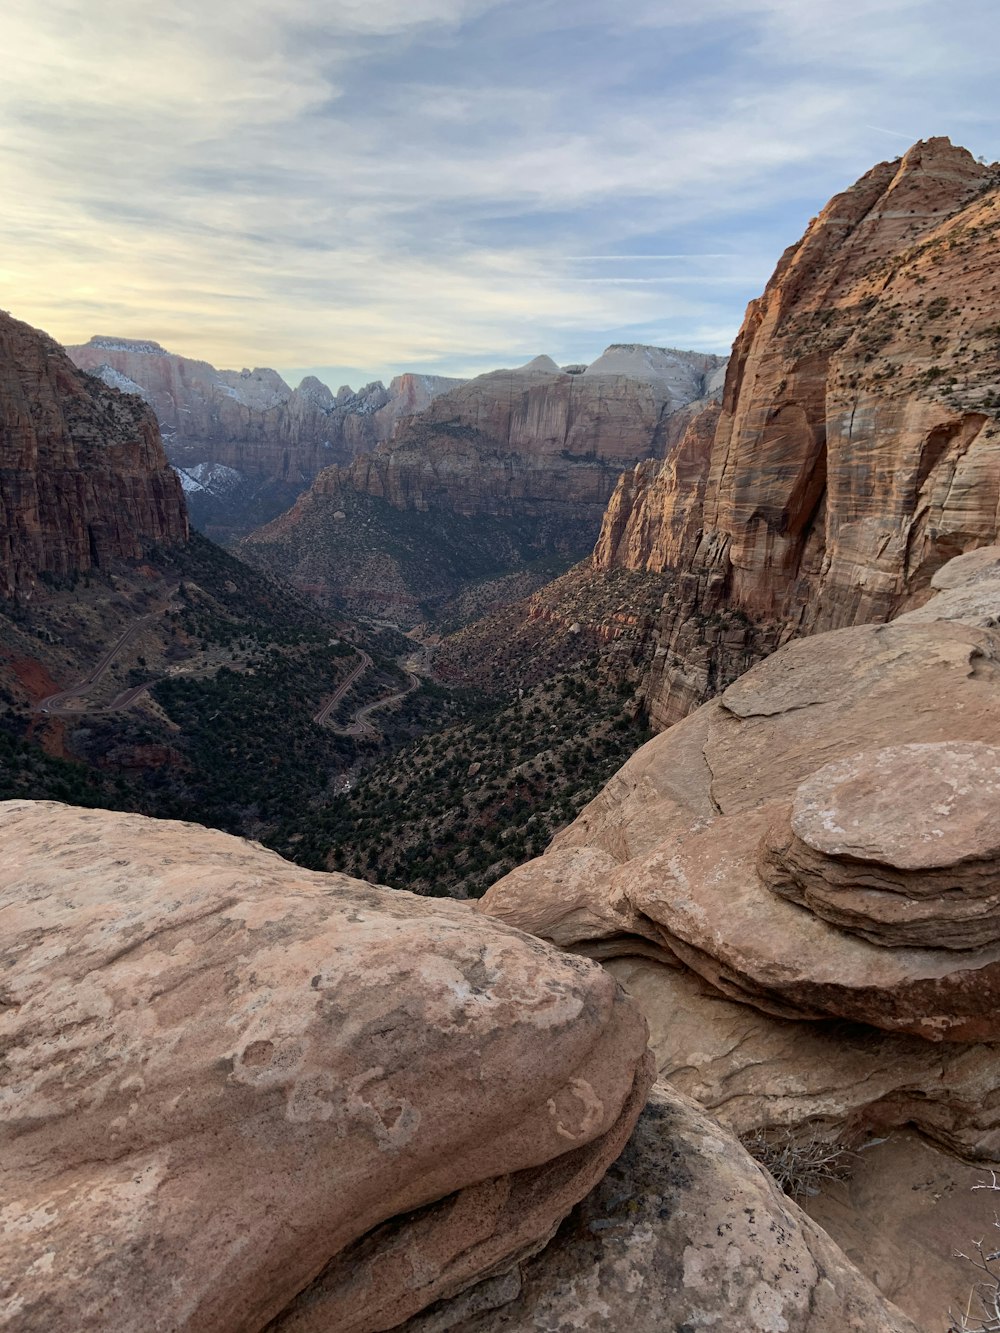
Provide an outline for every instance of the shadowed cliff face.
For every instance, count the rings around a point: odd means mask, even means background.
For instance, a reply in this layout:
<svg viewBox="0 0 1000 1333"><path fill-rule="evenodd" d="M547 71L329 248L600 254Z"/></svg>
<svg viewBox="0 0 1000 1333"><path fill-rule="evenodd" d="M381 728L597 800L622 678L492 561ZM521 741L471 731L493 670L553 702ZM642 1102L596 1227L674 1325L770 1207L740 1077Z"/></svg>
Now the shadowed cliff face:
<svg viewBox="0 0 1000 1333"><path fill-rule="evenodd" d="M995 540L1000 489L1000 283L995 262L1000 216L997 166L984 166L945 139L931 139L912 148L901 161L880 164L828 205L782 258L762 297L751 303L733 349L719 421L701 418L662 472L640 471L624 479L612 501L595 557L599 566L674 571L679 577L661 625L661 651L648 688L653 722L668 726L757 658L795 635L886 618L925 592L933 572L954 555Z"/></svg>
<svg viewBox="0 0 1000 1333"><path fill-rule="evenodd" d="M139 399L116 392L75 369L61 348L48 336L5 314L0 314L0 590L7 596L30 589L40 574L70 575L103 566L117 557L141 557L144 543L175 544L187 540L188 524L180 483L167 462L154 415Z"/></svg>

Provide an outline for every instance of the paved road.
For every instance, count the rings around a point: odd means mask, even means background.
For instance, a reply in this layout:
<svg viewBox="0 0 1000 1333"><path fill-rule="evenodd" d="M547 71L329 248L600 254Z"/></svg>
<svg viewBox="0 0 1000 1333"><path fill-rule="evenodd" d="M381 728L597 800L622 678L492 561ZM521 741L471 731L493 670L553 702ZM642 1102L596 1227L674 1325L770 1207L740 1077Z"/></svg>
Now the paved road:
<svg viewBox="0 0 1000 1333"><path fill-rule="evenodd" d="M421 684L420 676L413 672L407 672L410 683L407 688L380 699L359 709L353 716L352 720L346 727L339 729L339 734L355 736L375 736L379 734L376 728L368 720L374 712L402 701Z"/></svg>
<svg viewBox="0 0 1000 1333"><path fill-rule="evenodd" d="M407 687L359 708L345 727L333 727L337 734L356 737L379 735L378 731L369 720L372 713L400 702L421 685L421 671L426 670L424 654L413 654L402 664L409 681ZM328 700L314 717L314 722L321 724L327 722L331 714L360 675L373 665L372 659L359 648L358 652L362 660L338 688L337 692Z"/></svg>
<svg viewBox="0 0 1000 1333"><path fill-rule="evenodd" d="M104 655L90 673L75 685L46 697L34 705L34 711L56 715L79 715L84 713L109 712L126 706L154 682L150 681L122 692L108 705L91 708L84 706L69 706L71 700L79 699L98 683L116 657L132 640L142 630L149 626L156 618L156 613L143 616L136 620Z"/></svg>
<svg viewBox="0 0 1000 1333"><path fill-rule="evenodd" d="M321 725L326 723L330 715L336 708L348 691L360 677L365 672L373 665L371 657L361 649L357 649L360 660L358 664L344 680L330 699L326 701L313 718L314 723Z"/></svg>

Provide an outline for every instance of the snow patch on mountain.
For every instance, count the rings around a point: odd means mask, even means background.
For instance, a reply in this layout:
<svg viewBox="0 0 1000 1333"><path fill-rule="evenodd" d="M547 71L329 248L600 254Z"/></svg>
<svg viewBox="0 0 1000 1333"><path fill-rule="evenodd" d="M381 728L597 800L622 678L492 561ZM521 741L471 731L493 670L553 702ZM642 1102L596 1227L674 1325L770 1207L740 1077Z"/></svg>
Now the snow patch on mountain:
<svg viewBox="0 0 1000 1333"><path fill-rule="evenodd" d="M149 402L149 396L144 388L129 377L104 362L92 372L107 385L124 393L135 394Z"/></svg>
<svg viewBox="0 0 1000 1333"><path fill-rule="evenodd" d="M219 463L204 462L185 468L175 468L184 491L189 494L202 492L221 497L225 497L234 493L243 485L246 479L242 473L236 469Z"/></svg>

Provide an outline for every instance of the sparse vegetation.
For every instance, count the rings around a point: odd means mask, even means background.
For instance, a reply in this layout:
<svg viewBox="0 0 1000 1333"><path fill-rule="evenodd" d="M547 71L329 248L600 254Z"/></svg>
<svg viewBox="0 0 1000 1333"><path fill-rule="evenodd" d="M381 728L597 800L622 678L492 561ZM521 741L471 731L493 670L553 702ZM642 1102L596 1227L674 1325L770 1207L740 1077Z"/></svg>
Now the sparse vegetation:
<svg viewBox="0 0 1000 1333"><path fill-rule="evenodd" d="M956 1251L956 1257L966 1259L980 1274L970 1291L965 1310L958 1313L950 1312L949 1333L1000 1333L1000 1246L988 1244L985 1236L971 1242L970 1251ZM991 1180L983 1181L972 1188L1000 1193L1000 1180L996 1171L990 1171ZM1000 1218L995 1218L994 1226L1000 1230Z"/></svg>
<svg viewBox="0 0 1000 1333"><path fill-rule="evenodd" d="M756 1161L767 1170L784 1193L793 1198L816 1196L826 1184L848 1178L858 1155L836 1141L832 1141L815 1132L794 1132L788 1129L776 1130L761 1129L741 1137L742 1144Z"/></svg>
<svg viewBox="0 0 1000 1333"><path fill-rule="evenodd" d="M430 895L480 896L495 879L544 849L554 832L569 822L649 733L631 715L630 692L602 678L596 657L577 670L561 674L498 706L473 693L464 697L469 719L427 734L357 772L334 798L313 803L312 813L289 822L273 842L284 855L314 868L333 868Z"/></svg>

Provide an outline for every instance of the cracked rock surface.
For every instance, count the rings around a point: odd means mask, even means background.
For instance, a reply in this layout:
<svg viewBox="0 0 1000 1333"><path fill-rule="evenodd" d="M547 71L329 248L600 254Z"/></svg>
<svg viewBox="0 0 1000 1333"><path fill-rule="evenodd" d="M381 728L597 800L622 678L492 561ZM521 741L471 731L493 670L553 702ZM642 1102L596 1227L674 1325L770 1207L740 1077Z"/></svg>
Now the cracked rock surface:
<svg viewBox="0 0 1000 1333"><path fill-rule="evenodd" d="M540 1254L407 1324L405 1333L495 1333L501 1329L513 1333L665 1333L669 1330L719 1328L747 1333L914 1333L918 1327L884 1298L818 1226L780 1192L731 1135L668 1085L658 1083L625 1152L561 1227L554 1242Z"/></svg>

